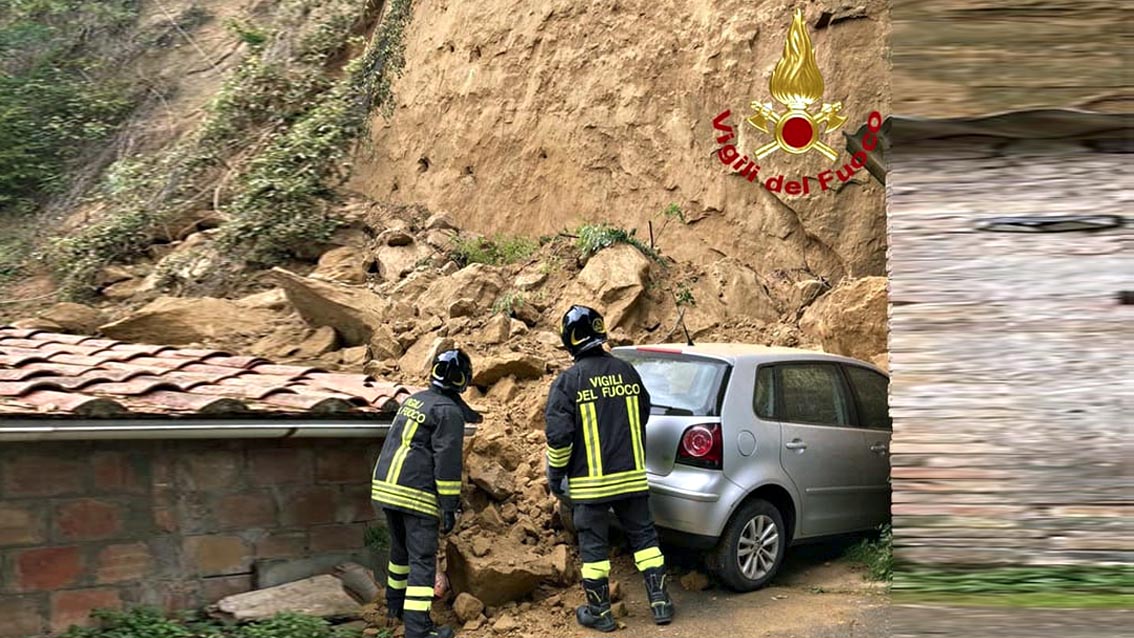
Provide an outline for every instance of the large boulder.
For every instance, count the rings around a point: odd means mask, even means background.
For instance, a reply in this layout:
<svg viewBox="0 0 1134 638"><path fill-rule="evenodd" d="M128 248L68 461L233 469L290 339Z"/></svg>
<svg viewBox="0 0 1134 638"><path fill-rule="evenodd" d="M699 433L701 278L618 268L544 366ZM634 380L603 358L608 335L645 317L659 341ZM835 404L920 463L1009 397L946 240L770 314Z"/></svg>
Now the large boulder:
<svg viewBox="0 0 1134 638"><path fill-rule="evenodd" d="M496 501L504 501L517 491L515 479L512 473L500 464L495 458L491 458L477 454L473 454L468 457L467 465L470 481L486 492Z"/></svg>
<svg viewBox="0 0 1134 638"><path fill-rule="evenodd" d="M650 260L637 249L630 245L620 244L601 251L591 258L576 279L580 285L590 293L595 305L601 308L608 328L612 329L621 325L637 310L638 303L644 294L650 265Z"/></svg>
<svg viewBox="0 0 1134 638"><path fill-rule="evenodd" d="M175 345L197 342L219 342L228 338L260 334L278 316L271 311L246 307L229 300L213 298L183 298L161 297L123 319L99 327L99 331L106 337L125 341Z"/></svg>
<svg viewBox="0 0 1134 638"><path fill-rule="evenodd" d="M802 331L819 342L825 351L868 361L887 351L888 317L887 279L883 277L867 277L853 280L845 280L838 286L814 302L804 313L800 323Z"/></svg>
<svg viewBox="0 0 1134 638"><path fill-rule="evenodd" d="M534 355L514 352L508 352L474 362L474 374L472 383L477 386L485 387L490 386L505 377L511 376L518 380L541 378L547 366L543 359Z"/></svg>
<svg viewBox="0 0 1134 638"><path fill-rule="evenodd" d="M372 337L375 326L384 324L384 316L388 303L364 287L350 286L307 278L278 267L271 270L271 277L285 292L288 299L307 323L314 327L329 326L335 328L344 346L366 345Z"/></svg>
<svg viewBox="0 0 1134 638"><path fill-rule="evenodd" d="M476 311L486 312L491 308L504 286L504 281L498 268L478 263L467 266L448 277L441 278L432 283L418 301L418 306L421 310L437 315L447 315L449 308L459 301L464 300Z"/></svg>
<svg viewBox="0 0 1134 638"><path fill-rule="evenodd" d="M545 580L555 579L557 575L551 561L538 555L528 547L502 539L489 555L481 557L475 555L469 542L459 538L450 537L446 546L447 567L451 582L457 592L470 594L490 607L497 607L509 602L518 600L530 594Z"/></svg>
<svg viewBox="0 0 1134 638"><path fill-rule="evenodd" d="M51 323L58 327L61 332L83 335L93 334L98 330L99 326L107 323L108 317L97 309L78 303L63 302L51 306L39 313L38 317Z"/></svg>
<svg viewBox="0 0 1134 638"><path fill-rule="evenodd" d="M313 278L349 284L361 284L366 282L368 268L371 261L361 249L351 246L342 246L325 252L319 259L317 268L309 275Z"/></svg>
<svg viewBox="0 0 1134 638"><path fill-rule="evenodd" d="M378 248L375 255L379 273L384 281L397 281L414 270L419 263L432 255L432 250L419 242L413 241L412 243L401 245L383 245Z"/></svg>

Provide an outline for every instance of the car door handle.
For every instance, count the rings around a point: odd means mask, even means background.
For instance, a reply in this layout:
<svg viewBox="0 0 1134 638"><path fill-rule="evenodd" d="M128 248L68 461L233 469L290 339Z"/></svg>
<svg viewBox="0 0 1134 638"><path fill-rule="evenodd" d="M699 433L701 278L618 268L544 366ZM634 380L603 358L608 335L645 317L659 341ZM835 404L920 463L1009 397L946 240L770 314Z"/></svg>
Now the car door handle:
<svg viewBox="0 0 1134 638"><path fill-rule="evenodd" d="M785 444L785 448L793 450L804 450L807 448L807 444L803 441L799 439L794 439L786 443Z"/></svg>
<svg viewBox="0 0 1134 638"><path fill-rule="evenodd" d="M876 443L870 446L870 450L875 453L884 454L888 451L888 445L881 443Z"/></svg>

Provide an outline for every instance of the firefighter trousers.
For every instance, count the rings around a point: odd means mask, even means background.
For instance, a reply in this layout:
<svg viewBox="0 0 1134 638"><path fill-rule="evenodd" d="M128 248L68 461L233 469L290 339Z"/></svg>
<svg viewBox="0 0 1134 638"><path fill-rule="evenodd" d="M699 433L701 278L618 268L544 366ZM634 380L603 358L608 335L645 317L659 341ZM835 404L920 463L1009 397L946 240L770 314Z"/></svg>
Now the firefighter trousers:
<svg viewBox="0 0 1134 638"><path fill-rule="evenodd" d="M649 507L648 495L642 494L610 502L597 504L574 504L573 519L578 536L582 563L582 577L587 580L597 580L608 579L610 570L609 553L609 511L613 510L626 534L639 571L664 566L664 559L659 546L658 537Z"/></svg>
<svg viewBox="0 0 1134 638"><path fill-rule="evenodd" d="M386 593L388 614L404 618L406 638L424 638L433 628L430 612L433 600L438 542L438 521L433 518L422 517L383 507L390 538L388 573Z"/></svg>

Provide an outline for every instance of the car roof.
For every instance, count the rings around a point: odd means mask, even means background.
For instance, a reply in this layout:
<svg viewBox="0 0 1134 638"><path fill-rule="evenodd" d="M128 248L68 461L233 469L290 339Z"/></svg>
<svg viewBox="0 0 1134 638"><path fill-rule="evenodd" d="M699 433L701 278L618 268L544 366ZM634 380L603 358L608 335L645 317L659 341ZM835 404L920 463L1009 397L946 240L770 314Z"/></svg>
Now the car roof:
<svg viewBox="0 0 1134 638"><path fill-rule="evenodd" d="M743 343L699 343L692 346L682 343L666 343L662 344L645 344L634 346L622 346L614 348L615 352L633 351L666 352L713 357L735 363L743 361L756 363L777 360L820 359L854 363L876 369L871 363L856 359L809 349L767 346Z"/></svg>

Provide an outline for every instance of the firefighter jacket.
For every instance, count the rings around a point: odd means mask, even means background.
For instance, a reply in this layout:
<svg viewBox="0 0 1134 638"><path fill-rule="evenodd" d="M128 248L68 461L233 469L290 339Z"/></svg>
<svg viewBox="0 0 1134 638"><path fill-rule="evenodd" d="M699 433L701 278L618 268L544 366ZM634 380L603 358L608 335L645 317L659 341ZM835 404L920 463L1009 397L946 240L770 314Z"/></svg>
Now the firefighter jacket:
<svg viewBox="0 0 1134 638"><path fill-rule="evenodd" d="M575 503L602 503L648 492L644 450L645 426L650 410L650 398L641 378L631 365L607 353L600 348L585 354L569 369L560 374L551 388L546 413L547 456L551 480L561 480L564 473L568 478L569 498Z"/></svg>
<svg viewBox="0 0 1134 638"><path fill-rule="evenodd" d="M372 484L372 500L383 506L416 515L440 518L441 511L458 509L461 486L463 437L465 422L479 422L479 416L457 395L430 388L404 400L394 420L373 471Z"/></svg>

